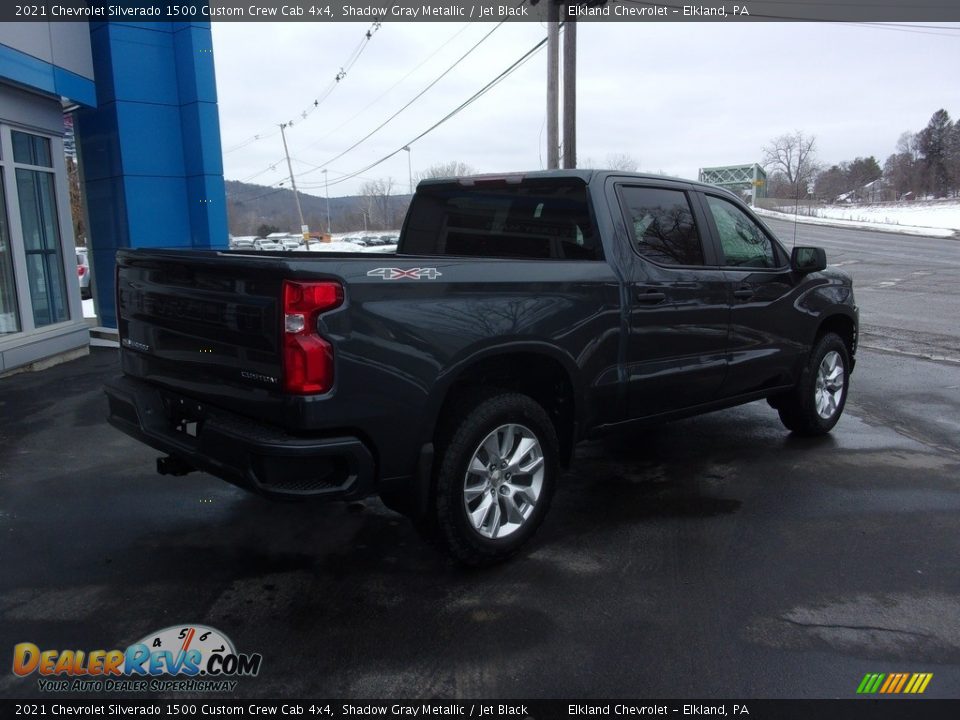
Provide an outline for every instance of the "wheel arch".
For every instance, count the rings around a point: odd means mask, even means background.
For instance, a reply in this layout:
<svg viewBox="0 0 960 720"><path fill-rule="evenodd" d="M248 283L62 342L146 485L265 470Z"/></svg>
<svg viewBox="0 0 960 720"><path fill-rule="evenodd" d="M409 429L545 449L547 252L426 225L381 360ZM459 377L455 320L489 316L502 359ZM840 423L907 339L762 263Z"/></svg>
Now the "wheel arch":
<svg viewBox="0 0 960 720"><path fill-rule="evenodd" d="M856 353L858 340L858 328L857 323L853 316L842 312L836 312L823 318L819 324L814 338L811 347L815 346L821 337L831 332L838 335L843 341L847 348L851 364L852 371Z"/></svg>
<svg viewBox="0 0 960 720"><path fill-rule="evenodd" d="M463 395L483 387L494 387L530 396L544 408L554 424L560 447L561 463L568 466L578 435L578 413L582 405L582 391L577 382L577 367L573 359L554 346L541 343L522 343L504 347L490 347L471 354L453 366L440 377L428 402L428 423L423 430L424 442L433 441L438 427Z"/></svg>

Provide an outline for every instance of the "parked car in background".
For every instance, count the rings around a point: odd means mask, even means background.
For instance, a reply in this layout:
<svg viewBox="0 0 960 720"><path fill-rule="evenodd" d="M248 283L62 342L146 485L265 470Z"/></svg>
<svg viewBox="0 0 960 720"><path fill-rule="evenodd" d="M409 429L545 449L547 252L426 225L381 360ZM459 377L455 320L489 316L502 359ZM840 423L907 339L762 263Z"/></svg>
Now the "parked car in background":
<svg viewBox="0 0 960 720"><path fill-rule="evenodd" d="M381 245L394 245L398 244L399 236L395 235L382 235L379 239Z"/></svg>
<svg viewBox="0 0 960 720"><path fill-rule="evenodd" d="M302 246L302 241L294 237L290 237L282 240L281 242L283 249L291 251L299 250Z"/></svg>
<svg viewBox="0 0 960 720"><path fill-rule="evenodd" d="M232 238L229 245L230 249L254 249L255 238L243 238Z"/></svg>
<svg viewBox="0 0 960 720"><path fill-rule="evenodd" d="M92 297L90 284L91 272L88 259L88 255L85 248L82 249L78 248L76 252L78 277L81 297L83 299L88 299Z"/></svg>
<svg viewBox="0 0 960 720"><path fill-rule="evenodd" d="M263 251L268 251L283 250L285 249L283 245L273 240L265 238L259 238L253 241L253 249Z"/></svg>

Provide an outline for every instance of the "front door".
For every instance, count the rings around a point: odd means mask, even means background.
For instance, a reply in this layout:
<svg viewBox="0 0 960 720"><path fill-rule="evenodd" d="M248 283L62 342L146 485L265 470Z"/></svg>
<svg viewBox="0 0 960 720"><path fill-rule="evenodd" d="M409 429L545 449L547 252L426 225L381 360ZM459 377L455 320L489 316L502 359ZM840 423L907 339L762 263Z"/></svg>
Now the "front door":
<svg viewBox="0 0 960 720"><path fill-rule="evenodd" d="M794 383L796 373L805 350L801 329L796 320L796 278L790 269L787 254L745 210L730 200L716 195L703 194L704 211L718 240L720 260L729 285L731 302L731 323L729 345L729 370L721 392L723 397L734 397Z"/></svg>

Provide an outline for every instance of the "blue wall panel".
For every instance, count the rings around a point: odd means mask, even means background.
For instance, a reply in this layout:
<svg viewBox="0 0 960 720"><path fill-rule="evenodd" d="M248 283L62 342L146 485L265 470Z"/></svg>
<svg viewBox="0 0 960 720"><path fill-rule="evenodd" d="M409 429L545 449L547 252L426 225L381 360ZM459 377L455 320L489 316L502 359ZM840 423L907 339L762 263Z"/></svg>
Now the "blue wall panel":
<svg viewBox="0 0 960 720"><path fill-rule="evenodd" d="M83 173L86 183L121 176L123 169L116 110L114 102L100 102L96 112L81 111L78 115L76 129L81 144Z"/></svg>
<svg viewBox="0 0 960 720"><path fill-rule="evenodd" d="M199 175L187 178L187 190L190 212L190 222L194 232L192 240L193 246L199 248L213 248L226 249L228 245L228 237L220 225L220 218L226 216L225 199L225 189L222 175Z"/></svg>
<svg viewBox="0 0 960 720"><path fill-rule="evenodd" d="M42 92L67 98L72 101L85 105L94 105L96 100L94 84L91 80L5 45L0 45L0 77Z"/></svg>
<svg viewBox="0 0 960 720"><path fill-rule="evenodd" d="M105 325L115 326L113 257L116 249L124 247L226 248L228 235L210 23L114 23L90 23L91 38L99 108L80 113L79 134L91 220L90 235L102 319Z"/></svg>
<svg viewBox="0 0 960 720"><path fill-rule="evenodd" d="M145 177L128 175L124 179L128 217L136 218L136 228L131 230L130 247L161 248L192 247L192 237L186 179L182 177Z"/></svg>
<svg viewBox="0 0 960 720"><path fill-rule="evenodd" d="M159 31L153 28L134 27L124 24L110 25L109 31L112 55L122 57L123 63L113 63L112 74L115 99L155 104L179 105L181 101L178 94L176 60L170 32Z"/></svg>
<svg viewBox="0 0 960 720"><path fill-rule="evenodd" d="M175 106L122 101L116 103L116 114L118 122L119 140L122 149L123 175L152 176L185 176L183 149L181 134L181 107Z"/></svg>
<svg viewBox="0 0 960 720"><path fill-rule="evenodd" d="M178 57L177 68L181 102L186 103L199 101L213 103L217 101L212 48L212 35L209 27L200 27L193 25L184 25L174 33L174 45Z"/></svg>
<svg viewBox="0 0 960 720"><path fill-rule="evenodd" d="M181 118L182 136L184 140L184 166L187 175L208 174L222 175L223 171L220 139L218 110L216 104L206 103L196 103L184 106ZM208 140L215 138L216 142Z"/></svg>

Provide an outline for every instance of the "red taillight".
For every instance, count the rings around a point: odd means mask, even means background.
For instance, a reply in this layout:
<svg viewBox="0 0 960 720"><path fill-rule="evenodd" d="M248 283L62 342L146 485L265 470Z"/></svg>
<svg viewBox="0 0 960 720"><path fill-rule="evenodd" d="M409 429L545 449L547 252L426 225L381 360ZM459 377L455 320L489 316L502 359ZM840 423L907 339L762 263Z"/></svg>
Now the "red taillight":
<svg viewBox="0 0 960 720"><path fill-rule="evenodd" d="M332 345L316 333L316 319L319 314L339 306L343 300L343 288L338 282L315 282L311 283L284 281L283 288L284 331L283 348L284 389L288 392L302 394L321 393L329 391L333 384L334 362Z"/></svg>
<svg viewBox="0 0 960 720"><path fill-rule="evenodd" d="M81 265L78 265L78 277L82 277L85 275L86 271L86 267Z"/></svg>

